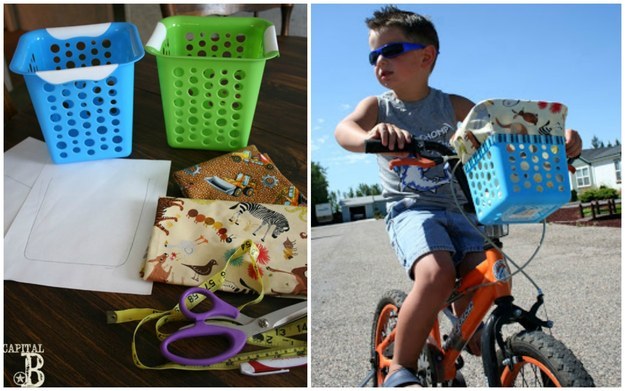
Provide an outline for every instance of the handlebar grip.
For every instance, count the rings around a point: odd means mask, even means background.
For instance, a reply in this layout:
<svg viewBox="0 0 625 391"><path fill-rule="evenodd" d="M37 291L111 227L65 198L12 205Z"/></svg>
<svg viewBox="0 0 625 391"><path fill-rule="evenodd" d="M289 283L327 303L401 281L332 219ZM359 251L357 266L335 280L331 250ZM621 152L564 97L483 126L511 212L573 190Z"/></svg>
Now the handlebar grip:
<svg viewBox="0 0 625 391"><path fill-rule="evenodd" d="M405 144L403 149L396 148L392 150L382 144L381 140L374 139L365 140L365 153L379 153L406 152L410 152L415 153L415 147L413 143Z"/></svg>

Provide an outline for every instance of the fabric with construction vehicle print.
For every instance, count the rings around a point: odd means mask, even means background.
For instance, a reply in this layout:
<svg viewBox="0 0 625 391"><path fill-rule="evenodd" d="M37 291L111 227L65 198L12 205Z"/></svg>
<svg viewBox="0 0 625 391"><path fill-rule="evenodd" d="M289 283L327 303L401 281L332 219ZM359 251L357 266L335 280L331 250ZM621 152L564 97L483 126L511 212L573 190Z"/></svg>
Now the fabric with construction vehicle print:
<svg viewBox="0 0 625 391"><path fill-rule="evenodd" d="M243 149L225 154L213 159L184 169L174 173L174 178L185 197L196 199L209 199L289 205L293 206L306 205L306 198L279 170L268 155L259 151L256 146L250 145Z"/></svg>
<svg viewBox="0 0 625 391"><path fill-rule="evenodd" d="M508 99L490 99L478 103L469 113L452 139L452 143L464 164L477 151L490 135L494 133L565 137L565 121L567 114L567 107L561 103L555 102Z"/></svg>
<svg viewBox="0 0 625 391"><path fill-rule="evenodd" d="M246 240L253 240L260 252L257 261L263 280L266 295L305 297L307 289L307 208L303 206L293 206L233 201L162 197L158 202L154 225L142 272L143 278L149 281L188 286L196 286L209 277L221 271L238 246ZM231 261L226 271L225 281L221 289L226 291L247 293L259 285L254 282L257 277L247 254Z"/></svg>

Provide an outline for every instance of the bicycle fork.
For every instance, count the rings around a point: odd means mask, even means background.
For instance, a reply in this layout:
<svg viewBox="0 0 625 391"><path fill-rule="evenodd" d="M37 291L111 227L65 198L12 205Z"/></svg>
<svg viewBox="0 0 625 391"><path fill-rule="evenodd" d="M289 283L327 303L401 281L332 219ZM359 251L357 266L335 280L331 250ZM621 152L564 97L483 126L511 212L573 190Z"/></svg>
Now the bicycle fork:
<svg viewBox="0 0 625 391"><path fill-rule="evenodd" d="M495 300L496 307L488 318L482 332L481 343L482 359L484 371L488 382L489 387L501 387L500 370L496 352L498 346L504 356L503 363L512 366L516 358L511 353L503 339L502 332L503 325L518 323L528 331L541 330L542 327L549 328L553 326L553 321L544 321L538 318L536 314L539 308L543 303L543 295L540 291L536 302L528 312L519 307L513 304L514 297L510 296L501 297Z"/></svg>

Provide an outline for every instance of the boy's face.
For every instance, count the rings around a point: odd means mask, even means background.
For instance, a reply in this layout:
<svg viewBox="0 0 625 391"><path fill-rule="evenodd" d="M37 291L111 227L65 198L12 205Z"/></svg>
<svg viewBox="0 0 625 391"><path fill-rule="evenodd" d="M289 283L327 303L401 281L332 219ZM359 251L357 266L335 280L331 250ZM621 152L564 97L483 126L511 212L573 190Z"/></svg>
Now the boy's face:
<svg viewBox="0 0 625 391"><path fill-rule="evenodd" d="M423 62L424 50L410 50L392 58L386 58L383 56L379 56L374 66L375 75L379 82L386 87L392 89L403 85L407 82L424 73L427 77L429 70L423 66ZM369 45L372 51L385 45L390 43L403 42L412 42L404 34L401 29L394 27L389 27L379 30L370 30L369 35Z"/></svg>

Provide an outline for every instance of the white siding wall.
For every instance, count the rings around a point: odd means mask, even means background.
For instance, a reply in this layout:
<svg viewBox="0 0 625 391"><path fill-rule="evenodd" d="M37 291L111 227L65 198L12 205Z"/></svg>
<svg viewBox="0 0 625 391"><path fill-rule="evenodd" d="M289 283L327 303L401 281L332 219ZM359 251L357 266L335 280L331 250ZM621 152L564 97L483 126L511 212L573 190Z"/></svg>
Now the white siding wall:
<svg viewBox="0 0 625 391"><path fill-rule="evenodd" d="M603 185L604 186L612 188L619 188L621 184L617 184L616 180L616 176L613 162L608 162L600 164L594 167L594 173L595 185L597 188Z"/></svg>

